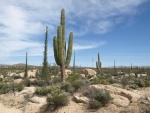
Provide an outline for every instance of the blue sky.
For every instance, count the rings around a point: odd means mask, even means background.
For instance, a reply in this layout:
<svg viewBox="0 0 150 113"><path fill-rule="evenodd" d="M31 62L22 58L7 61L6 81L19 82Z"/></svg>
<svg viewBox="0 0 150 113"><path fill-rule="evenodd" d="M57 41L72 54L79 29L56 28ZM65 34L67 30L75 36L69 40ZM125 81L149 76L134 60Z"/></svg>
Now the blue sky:
<svg viewBox="0 0 150 113"><path fill-rule="evenodd" d="M60 13L62 8L66 9L65 10L66 16L66 35L67 41L70 31L74 31L74 44L73 48L76 53L76 65L87 66L91 66L95 67L95 63L97 59L97 55L98 51L100 54L102 65L103 67L108 66L112 66L115 59L117 66L123 65L124 66L130 66L132 62L132 64L136 66L145 66L150 65L150 23L150 0L81 0L37 0L0 0L0 64L8 64L25 63L25 56L26 50L28 53L28 63L34 65L41 65L43 61L43 57L45 30L45 26L49 27L48 63L55 63L53 53L53 42L52 44L53 37L56 33L56 29L60 22ZM73 65L72 60L70 65Z"/></svg>

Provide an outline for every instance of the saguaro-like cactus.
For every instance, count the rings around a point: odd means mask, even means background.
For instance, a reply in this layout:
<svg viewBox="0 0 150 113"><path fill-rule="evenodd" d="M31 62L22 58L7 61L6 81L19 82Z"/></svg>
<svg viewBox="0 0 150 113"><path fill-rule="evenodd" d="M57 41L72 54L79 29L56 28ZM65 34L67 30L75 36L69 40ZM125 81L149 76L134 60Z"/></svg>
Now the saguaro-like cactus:
<svg viewBox="0 0 150 113"><path fill-rule="evenodd" d="M65 79L65 67L66 69L69 65L71 58L72 54L73 40L73 32L70 32L68 46L67 55L66 52L66 43L65 28L65 11L66 10L62 9L61 14L61 21L59 26L58 27L57 32L57 36L54 36L53 38L53 42L54 54L55 60L58 66L59 64L61 72L61 78L63 82Z"/></svg>
<svg viewBox="0 0 150 113"><path fill-rule="evenodd" d="M98 52L98 61L96 63L97 73L100 74L101 74L101 67L100 56Z"/></svg>
<svg viewBox="0 0 150 113"><path fill-rule="evenodd" d="M27 78L28 76L28 68L27 64L28 66L27 61L27 51L26 54L26 59L25 72L24 77Z"/></svg>

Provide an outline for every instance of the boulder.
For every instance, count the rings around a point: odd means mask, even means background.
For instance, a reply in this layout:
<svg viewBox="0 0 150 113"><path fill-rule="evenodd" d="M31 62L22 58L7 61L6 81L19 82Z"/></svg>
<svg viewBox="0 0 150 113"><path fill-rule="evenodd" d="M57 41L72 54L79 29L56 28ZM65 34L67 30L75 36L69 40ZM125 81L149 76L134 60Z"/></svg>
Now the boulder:
<svg viewBox="0 0 150 113"><path fill-rule="evenodd" d="M93 85L89 86L88 91L92 94L97 94L99 92L109 91L111 93L109 94L114 94L122 96L128 98L130 102L136 102L140 99L140 95L137 94L133 92L123 89L111 86L112 85L103 85L99 84L97 85Z"/></svg>
<svg viewBox="0 0 150 113"><path fill-rule="evenodd" d="M16 79L15 78L14 83L18 84L24 80L20 79Z"/></svg>
<svg viewBox="0 0 150 113"><path fill-rule="evenodd" d="M111 94L112 100L113 98L112 103L116 105L116 106L123 107L127 107L129 105L130 101L129 102L128 98L124 97L119 95Z"/></svg>
<svg viewBox="0 0 150 113"><path fill-rule="evenodd" d="M95 70L86 68L87 69L83 69L83 74L84 74L88 77L92 77L97 75L95 74L97 74Z"/></svg>
<svg viewBox="0 0 150 113"><path fill-rule="evenodd" d="M27 95L31 96L35 93L36 89L35 87L26 87L18 94L21 95Z"/></svg>
<svg viewBox="0 0 150 113"><path fill-rule="evenodd" d="M68 69L65 69L65 75L73 74L72 73L72 71Z"/></svg>
<svg viewBox="0 0 150 113"><path fill-rule="evenodd" d="M135 76L135 73L130 73L130 76Z"/></svg>
<svg viewBox="0 0 150 113"><path fill-rule="evenodd" d="M80 74L81 78L85 78L86 77L85 74Z"/></svg>
<svg viewBox="0 0 150 113"><path fill-rule="evenodd" d="M73 96L72 100L76 102L77 103L81 103L88 104L90 100L90 99L84 96L77 94Z"/></svg>
<svg viewBox="0 0 150 113"><path fill-rule="evenodd" d="M41 97L35 96L31 98L30 97L30 102L34 103L41 104L43 105L47 103L46 101L46 97Z"/></svg>

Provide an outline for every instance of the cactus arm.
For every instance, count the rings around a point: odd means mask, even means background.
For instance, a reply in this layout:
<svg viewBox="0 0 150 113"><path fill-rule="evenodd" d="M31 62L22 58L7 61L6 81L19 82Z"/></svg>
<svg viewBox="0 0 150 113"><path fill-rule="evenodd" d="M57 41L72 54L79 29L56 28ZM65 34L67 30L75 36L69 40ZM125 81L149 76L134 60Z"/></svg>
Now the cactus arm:
<svg viewBox="0 0 150 113"><path fill-rule="evenodd" d="M66 58L65 67L68 67L71 59L72 54L73 40L73 32L71 32L69 36L69 41L68 46L67 57Z"/></svg>
<svg viewBox="0 0 150 113"><path fill-rule="evenodd" d="M54 53L54 57L57 65L59 65L58 60L58 51L57 38L55 35L53 38L53 47L54 51L53 49Z"/></svg>
<svg viewBox="0 0 150 113"><path fill-rule="evenodd" d="M63 63L63 58L62 60L63 53L62 48L63 50L62 45L62 28L60 24L58 27L57 34L58 38L57 36L58 40L57 38L58 42L58 63L60 67Z"/></svg>

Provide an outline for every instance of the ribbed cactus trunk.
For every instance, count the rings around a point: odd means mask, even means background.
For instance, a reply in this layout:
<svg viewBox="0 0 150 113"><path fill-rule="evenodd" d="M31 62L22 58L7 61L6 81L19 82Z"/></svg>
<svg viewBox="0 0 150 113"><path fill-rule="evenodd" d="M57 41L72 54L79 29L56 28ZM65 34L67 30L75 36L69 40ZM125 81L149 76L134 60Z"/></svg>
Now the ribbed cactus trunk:
<svg viewBox="0 0 150 113"><path fill-rule="evenodd" d="M75 74L75 53L74 51L74 56L73 67L73 74Z"/></svg>
<svg viewBox="0 0 150 113"><path fill-rule="evenodd" d="M53 37L53 41L54 55L56 64L60 66L61 76L62 81L66 80L65 79L65 67L66 69L69 65L71 58L72 54L73 38L73 33L71 32L69 36L68 48L67 53L66 55L66 43L65 28L65 13L64 9L62 9L61 14L61 21L59 26L58 27L57 32L57 36L55 36Z"/></svg>
<svg viewBox="0 0 150 113"><path fill-rule="evenodd" d="M96 63L97 73L100 74L101 74L101 67L100 56L98 52L98 61Z"/></svg>

